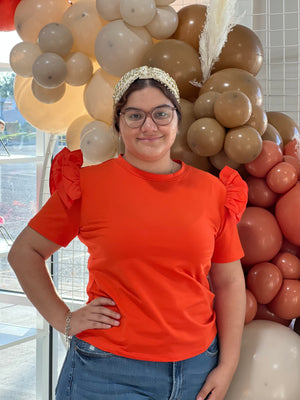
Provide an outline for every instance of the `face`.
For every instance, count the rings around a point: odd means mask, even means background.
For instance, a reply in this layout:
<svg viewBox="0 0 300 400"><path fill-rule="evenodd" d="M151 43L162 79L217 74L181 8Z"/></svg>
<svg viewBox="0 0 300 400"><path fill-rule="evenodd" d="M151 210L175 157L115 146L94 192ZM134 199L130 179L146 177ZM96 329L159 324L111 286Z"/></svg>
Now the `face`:
<svg viewBox="0 0 300 400"><path fill-rule="evenodd" d="M178 128L178 120L176 111L173 111L173 117L171 121L168 125L157 125L148 113L145 121L141 127L135 128L128 127L122 114L121 113L119 122L120 132L125 145L125 158L130 162L135 164L139 161L147 162L151 161L156 162L165 161L170 159L170 149L175 139ZM157 88L153 87L147 87L131 93L122 111L123 112L129 108L133 108L140 109L146 112L151 112L155 107L166 105L174 107L173 103Z"/></svg>

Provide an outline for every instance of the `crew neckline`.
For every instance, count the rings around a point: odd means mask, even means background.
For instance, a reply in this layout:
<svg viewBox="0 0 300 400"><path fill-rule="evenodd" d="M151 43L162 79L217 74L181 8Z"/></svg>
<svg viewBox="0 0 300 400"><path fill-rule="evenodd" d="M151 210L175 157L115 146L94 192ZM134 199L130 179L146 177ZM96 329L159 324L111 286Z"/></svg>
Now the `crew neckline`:
<svg viewBox="0 0 300 400"><path fill-rule="evenodd" d="M158 174L145 171L138 168L134 166L124 159L123 155L121 153L116 160L119 166L120 166L128 171L133 174L141 178L154 181L167 181L174 180L183 175L186 171L186 164L184 163L180 160L172 160L182 166L181 167L178 171L168 174Z"/></svg>

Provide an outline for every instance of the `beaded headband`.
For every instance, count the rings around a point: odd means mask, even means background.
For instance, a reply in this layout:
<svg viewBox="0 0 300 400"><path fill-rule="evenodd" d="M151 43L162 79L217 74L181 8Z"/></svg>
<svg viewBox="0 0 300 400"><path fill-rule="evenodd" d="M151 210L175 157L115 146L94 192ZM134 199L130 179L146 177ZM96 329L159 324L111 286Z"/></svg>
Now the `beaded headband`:
<svg viewBox="0 0 300 400"><path fill-rule="evenodd" d="M153 79L159 82L169 89L179 103L180 101L180 96L179 91L177 85L175 81L169 74L162 70L158 68L154 67L142 66L129 71L130 72L125 73L115 86L113 97L113 102L114 106L117 104L123 95L134 81L138 79Z"/></svg>

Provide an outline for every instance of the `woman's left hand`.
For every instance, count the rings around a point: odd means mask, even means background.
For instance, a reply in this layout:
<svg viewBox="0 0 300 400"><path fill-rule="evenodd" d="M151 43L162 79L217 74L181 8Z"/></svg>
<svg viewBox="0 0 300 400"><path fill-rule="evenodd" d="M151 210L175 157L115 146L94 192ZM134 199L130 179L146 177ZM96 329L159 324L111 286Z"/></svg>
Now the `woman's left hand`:
<svg viewBox="0 0 300 400"><path fill-rule="evenodd" d="M226 366L219 365L211 371L206 380L204 384L196 398L196 400L223 400L230 385L233 375L232 370L225 367Z"/></svg>

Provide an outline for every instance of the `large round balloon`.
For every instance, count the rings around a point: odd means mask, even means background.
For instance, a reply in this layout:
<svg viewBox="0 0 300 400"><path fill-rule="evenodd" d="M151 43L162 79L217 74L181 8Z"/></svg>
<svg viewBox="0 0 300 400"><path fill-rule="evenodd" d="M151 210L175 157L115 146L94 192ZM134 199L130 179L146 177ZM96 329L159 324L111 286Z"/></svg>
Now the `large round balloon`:
<svg viewBox="0 0 300 400"><path fill-rule="evenodd" d="M216 72L210 76L200 89L200 94L202 94L212 90L220 93L231 90L239 90L248 96L253 106L255 105L262 106L263 102L263 93L262 88L258 80L251 74L247 71L241 69L235 68L228 68Z"/></svg>
<svg viewBox="0 0 300 400"><path fill-rule="evenodd" d="M178 12L178 26L172 37L174 39L181 40L191 45L198 53L199 49L199 36L202 33L204 25L206 21L206 13L207 9L206 6L198 4L193 4L181 8Z"/></svg>
<svg viewBox="0 0 300 400"><path fill-rule="evenodd" d="M262 141L262 149L259 155L252 162L246 163L245 168L250 174L254 176L264 178L273 166L282 161L283 157L282 151L279 146L275 143L271 141Z"/></svg>
<svg viewBox="0 0 300 400"><path fill-rule="evenodd" d="M271 112L267 112L267 114L268 122L275 127L278 131L283 141L283 145L285 145L293 139L297 137L300 141L300 129L296 123L292 118L285 114L281 112L273 111L269 111Z"/></svg>
<svg viewBox="0 0 300 400"><path fill-rule="evenodd" d="M213 67L213 72L228 68L239 68L247 71L253 75L257 75L261 68L263 63L263 47L259 38L255 32L249 28L245 26L237 24L233 28L229 33L227 37L227 40L221 52L218 60Z"/></svg>
<svg viewBox="0 0 300 400"><path fill-rule="evenodd" d="M275 213L277 220L284 235L290 242L300 247L300 181L295 186L286 193L277 201L275 209Z"/></svg>
<svg viewBox="0 0 300 400"><path fill-rule="evenodd" d="M300 317L300 281L293 279L284 279L281 287L278 293L272 301L268 304L268 308L277 315L282 318L287 319L292 319Z"/></svg>
<svg viewBox="0 0 300 400"><path fill-rule="evenodd" d="M173 39L166 39L168 40L163 40L153 45L144 55L142 59L142 64L153 67L157 67L169 73L176 80L180 93L181 97L193 101L197 98L199 89L191 84L190 82L195 80L200 83L202 79L201 64L200 66L199 56L195 49L190 45L182 41Z"/></svg>
<svg viewBox="0 0 300 400"><path fill-rule="evenodd" d="M22 42L15 45L12 49L10 53L10 65L14 72L19 75L23 77L32 77L32 68L33 64L37 58L41 55L41 51L39 47L36 43L28 42Z"/></svg>
<svg viewBox="0 0 300 400"><path fill-rule="evenodd" d="M159 7L156 9L156 13L154 17L150 23L146 25L147 30L148 30L153 38L158 39L167 39L173 34L176 29L178 25L178 16L175 10L172 7L169 6L165 7Z"/></svg>
<svg viewBox="0 0 300 400"><path fill-rule="evenodd" d="M31 88L31 78L24 78L16 75L14 90L15 101L20 112L29 123L39 129L44 131L56 134L65 132L72 121L84 112L85 108L83 100L83 87L81 86L77 87L67 86L65 94L60 100L52 104L45 104L36 99Z"/></svg>
<svg viewBox="0 0 300 400"><path fill-rule="evenodd" d="M261 137L257 131L253 128L249 126L245 125L244 126L232 129L229 130L226 135L224 145L224 150L227 156L237 163L241 163L243 164L248 163L256 159L260 153L262 149L262 141Z"/></svg>
<svg viewBox="0 0 300 400"><path fill-rule="evenodd" d="M271 169L266 176L266 180L267 184L273 192L281 194L286 192L292 188L296 184L298 176L297 172L295 168L292 164L283 161L277 164L273 167Z"/></svg>
<svg viewBox="0 0 300 400"><path fill-rule="evenodd" d="M70 8L70 4L68 1L56 0L22 0L18 5L15 11L14 20L15 27L17 32L23 41L27 41L36 42L40 31L46 24L54 22L60 22L66 10Z"/></svg>
<svg viewBox="0 0 300 400"><path fill-rule="evenodd" d="M246 124L250 117L252 113L252 105L249 99L243 92L235 90L227 91L223 93L215 100L214 105L214 111L215 117L224 127L228 128L232 128L240 126Z"/></svg>
<svg viewBox="0 0 300 400"><path fill-rule="evenodd" d="M0 23L0 31L12 31L15 29L14 22L14 15L16 8L18 4L21 0L2 0L0 3L0 16L1 14Z"/></svg>
<svg viewBox="0 0 300 400"><path fill-rule="evenodd" d="M282 234L278 224L273 214L264 208L256 207L247 207L238 225L239 234L245 255L242 259L242 263L246 265L252 265L271 260L280 250L282 242Z"/></svg>
<svg viewBox="0 0 300 400"><path fill-rule="evenodd" d="M254 320L245 326L243 334L240 360L238 366L237 370L224 400L251 400L255 399L264 400L297 400L299 396L300 354L300 339L298 335L289 328L278 323L270 321Z"/></svg>
<svg viewBox="0 0 300 400"><path fill-rule="evenodd" d="M275 204L279 194L273 192L266 183L265 178L260 178L249 176L246 181L248 186L248 200L251 205L266 208L268 208Z"/></svg>
<svg viewBox="0 0 300 400"><path fill-rule="evenodd" d="M300 259L295 255L291 253L287 252L281 252L276 255L276 256L272 261L280 270L283 276L283 278L290 279L300 279Z"/></svg>
<svg viewBox="0 0 300 400"><path fill-rule="evenodd" d="M127 25L123 20L116 20L107 24L99 33L95 42L95 54L98 62L103 69L110 74L119 77L130 70L143 64L142 58L146 51L152 47L152 38L148 31L143 27L135 27Z"/></svg>

